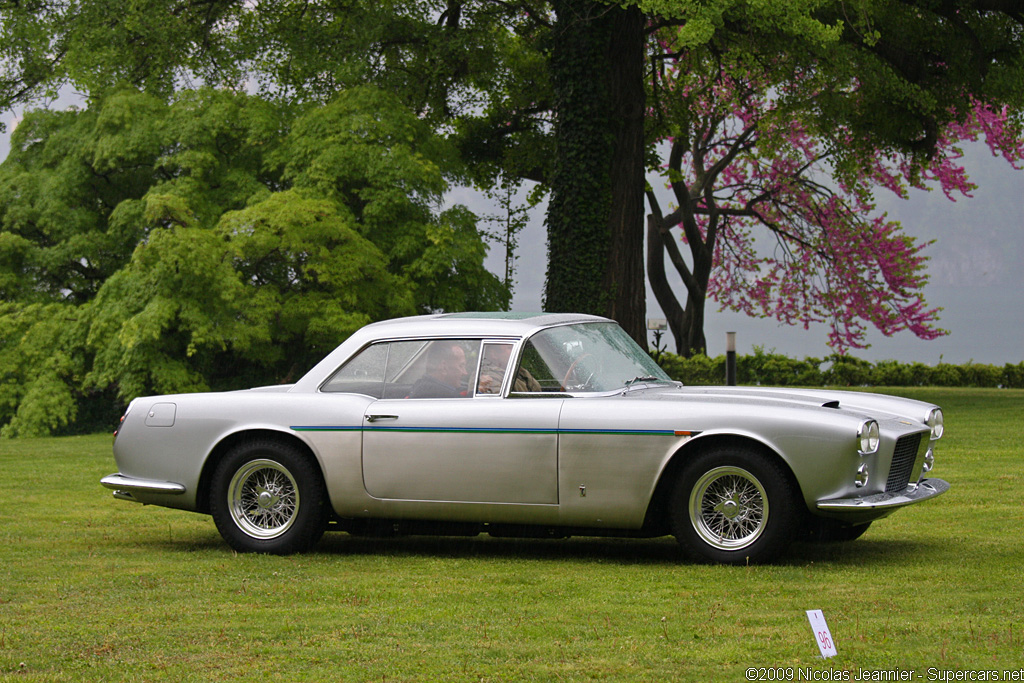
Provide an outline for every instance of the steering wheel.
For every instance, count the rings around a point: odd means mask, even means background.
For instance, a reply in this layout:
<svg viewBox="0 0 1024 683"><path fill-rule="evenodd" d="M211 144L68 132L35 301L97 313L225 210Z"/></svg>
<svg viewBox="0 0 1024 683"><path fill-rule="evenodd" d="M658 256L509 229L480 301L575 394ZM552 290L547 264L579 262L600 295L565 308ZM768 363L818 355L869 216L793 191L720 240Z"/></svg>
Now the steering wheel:
<svg viewBox="0 0 1024 683"><path fill-rule="evenodd" d="M591 371L582 382L578 381L582 378L576 374L579 363L585 359L589 358L593 355L589 353L584 353L574 360L568 369L563 380L562 385L566 390L571 389L583 389L587 387L593 379L597 371L596 369ZM569 381L572 376L578 382L570 386Z"/></svg>

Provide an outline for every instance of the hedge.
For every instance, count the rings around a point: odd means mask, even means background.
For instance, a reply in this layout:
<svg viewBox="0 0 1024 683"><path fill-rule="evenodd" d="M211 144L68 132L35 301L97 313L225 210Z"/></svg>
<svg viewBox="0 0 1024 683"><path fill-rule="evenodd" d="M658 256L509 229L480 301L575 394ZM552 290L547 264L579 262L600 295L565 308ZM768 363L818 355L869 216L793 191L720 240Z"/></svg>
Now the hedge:
<svg viewBox="0 0 1024 683"><path fill-rule="evenodd" d="M942 363L932 366L918 362L904 363L893 360L871 362L849 356L833 355L822 359L809 357L800 360L754 347L754 354L737 356L737 383L743 385L799 386L923 386L1009 388L1024 388L1024 362L1000 366L970 362L961 365ZM670 353L656 351L651 354L662 368L674 379L689 385L725 385L726 356L722 355L713 358L700 354L687 358Z"/></svg>

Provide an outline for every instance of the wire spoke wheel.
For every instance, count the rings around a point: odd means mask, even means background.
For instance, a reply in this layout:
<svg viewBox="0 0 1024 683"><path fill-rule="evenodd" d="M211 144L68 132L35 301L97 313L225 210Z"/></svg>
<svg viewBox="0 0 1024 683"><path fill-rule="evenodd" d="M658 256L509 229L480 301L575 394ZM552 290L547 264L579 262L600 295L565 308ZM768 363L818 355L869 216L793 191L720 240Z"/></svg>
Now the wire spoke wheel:
<svg viewBox="0 0 1024 683"><path fill-rule="evenodd" d="M320 469L311 455L294 444L276 440L253 440L240 443L221 459L212 476L210 487L210 512L223 538L235 551L286 554L311 550L325 531L330 513L329 502Z"/></svg>
<svg viewBox="0 0 1024 683"><path fill-rule="evenodd" d="M249 462L234 474L228 488L228 505L232 519L245 533L255 538L270 539L285 533L295 521L299 508L300 500L298 487L294 478L287 469L275 461L262 459Z"/></svg>
<svg viewBox="0 0 1024 683"><path fill-rule="evenodd" d="M800 510L803 502L783 463L766 451L729 446L708 447L690 457L680 471L671 496L669 519L672 531L686 555L698 561L732 564L743 564L769 562L780 555L791 543L800 524Z"/></svg>
<svg viewBox="0 0 1024 683"><path fill-rule="evenodd" d="M764 530L768 520L769 511L768 498L762 485L751 473L739 467L725 466L713 469L704 474L692 489L689 502L690 518L695 531L708 544L722 550L739 550L755 542Z"/></svg>

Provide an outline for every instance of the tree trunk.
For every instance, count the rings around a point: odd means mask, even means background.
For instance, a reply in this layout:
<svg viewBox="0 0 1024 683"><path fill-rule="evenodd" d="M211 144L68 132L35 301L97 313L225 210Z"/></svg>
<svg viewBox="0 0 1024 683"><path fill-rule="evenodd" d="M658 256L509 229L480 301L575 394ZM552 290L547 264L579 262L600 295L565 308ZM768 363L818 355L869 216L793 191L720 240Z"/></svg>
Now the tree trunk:
<svg viewBox="0 0 1024 683"><path fill-rule="evenodd" d="M676 353L688 358L695 353L706 352L707 346L704 330L706 297L712 262L707 245L690 243L694 264L692 272L685 263L672 234L670 221L663 216L653 193L648 193L652 213L648 215L647 244L647 268L652 290L666 318L676 344ZM686 305L682 306L667 279L664 262L666 253L682 279L687 292Z"/></svg>
<svg viewBox="0 0 1024 683"><path fill-rule="evenodd" d="M586 0L557 0L554 4L557 17L551 67L556 109L555 135L557 156L554 166L547 218L548 242L548 268L545 295L545 310L586 312L613 317L646 349L644 261L643 257L644 123L644 85L643 81L644 15L636 8L623 9Z"/></svg>
<svg viewBox="0 0 1024 683"><path fill-rule="evenodd" d="M682 345L687 336L684 331L686 326L685 313L667 279L664 262L665 245L658 216L651 214L648 218L647 243L647 268L649 281L654 295L666 318L668 326L676 343L676 354L688 356L683 350Z"/></svg>
<svg viewBox="0 0 1024 683"><path fill-rule="evenodd" d="M696 353L706 353L707 347L706 336L704 331L706 298L702 297L696 297L692 294L688 293L686 310L687 314L684 332L685 346L679 353L684 356L689 357Z"/></svg>
<svg viewBox="0 0 1024 683"><path fill-rule="evenodd" d="M645 107L644 62L645 23L643 15L637 7L617 11L608 58L610 63L608 72L611 113L610 123L615 139L610 171L612 199L609 227L611 246L604 285L611 295L607 315L617 321L643 348L647 348L645 271L644 266L644 191L645 187L644 132Z"/></svg>
<svg viewBox="0 0 1024 683"><path fill-rule="evenodd" d="M686 357L706 351L707 345L704 331L706 299L698 292L692 292L687 286L687 295L685 308L680 304L666 277L664 262L666 248L665 237L657 223L657 219L653 215L648 217L648 231L647 264L649 279L652 289L666 319L675 341L677 354ZM705 292L707 283L705 278L703 285Z"/></svg>

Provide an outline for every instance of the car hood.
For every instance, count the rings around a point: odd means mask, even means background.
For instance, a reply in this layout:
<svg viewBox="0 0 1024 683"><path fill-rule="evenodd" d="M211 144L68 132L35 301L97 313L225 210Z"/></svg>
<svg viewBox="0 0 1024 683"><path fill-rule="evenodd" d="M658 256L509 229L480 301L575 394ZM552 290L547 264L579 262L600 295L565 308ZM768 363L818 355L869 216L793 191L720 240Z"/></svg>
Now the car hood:
<svg viewBox="0 0 1024 683"><path fill-rule="evenodd" d="M656 395L661 399L687 401L718 401L749 405L778 405L787 404L801 407L835 409L856 413L876 419L909 419L923 423L936 405L911 399L874 393L844 390L808 389L799 389L768 387L678 386L645 392L650 398Z"/></svg>

